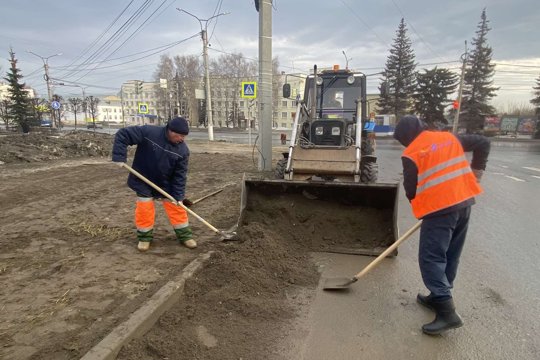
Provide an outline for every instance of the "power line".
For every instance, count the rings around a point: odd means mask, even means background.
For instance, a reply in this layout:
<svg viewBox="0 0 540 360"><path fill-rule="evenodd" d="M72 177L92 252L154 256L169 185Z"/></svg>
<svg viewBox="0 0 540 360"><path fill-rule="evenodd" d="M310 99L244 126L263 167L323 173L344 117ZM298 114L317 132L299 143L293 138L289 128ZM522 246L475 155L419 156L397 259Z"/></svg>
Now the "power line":
<svg viewBox="0 0 540 360"><path fill-rule="evenodd" d="M417 31L412 23L413 22L408 21L407 22L411 28L418 37L423 44L432 52L435 56L444 61L446 59L444 59L437 53L433 50L433 49L423 38ZM403 18L407 18L401 9L394 0L391 0L394 5L398 10L399 11Z"/></svg>
<svg viewBox="0 0 540 360"><path fill-rule="evenodd" d="M92 54L84 61L79 65L82 66L86 65L90 62L97 58L103 53L109 49L115 42L127 32L132 25L142 14L146 10L153 0L145 0L145 1L118 29ZM64 77L70 77L82 71L73 70Z"/></svg>
<svg viewBox="0 0 540 360"><path fill-rule="evenodd" d="M353 15L369 30L375 35L380 42L386 46L388 46L388 43L381 38L362 18L354 11L354 9L349 6L344 0L340 0L343 5L346 6Z"/></svg>
<svg viewBox="0 0 540 360"><path fill-rule="evenodd" d="M130 7L134 0L131 0L128 4L121 12L107 27L89 46L84 49L82 53L75 58L71 63L67 65L67 67L71 66L77 62L80 59L93 47L97 44L114 25L127 10Z"/></svg>
<svg viewBox="0 0 540 360"><path fill-rule="evenodd" d="M507 66L519 67L530 68L536 68L540 69L540 65L532 65L518 64L514 64L502 62L494 62L492 63L496 65Z"/></svg>

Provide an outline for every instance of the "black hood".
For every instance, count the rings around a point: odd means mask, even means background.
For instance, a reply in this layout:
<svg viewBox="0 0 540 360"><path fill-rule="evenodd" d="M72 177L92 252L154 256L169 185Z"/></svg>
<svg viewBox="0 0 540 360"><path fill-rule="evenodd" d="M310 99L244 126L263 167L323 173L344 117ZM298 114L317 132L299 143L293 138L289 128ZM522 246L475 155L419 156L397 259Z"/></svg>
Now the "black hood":
<svg viewBox="0 0 540 360"><path fill-rule="evenodd" d="M414 115L407 115L400 119L400 120L396 126L393 137L401 143L405 147L409 146L412 142L426 127L424 123Z"/></svg>

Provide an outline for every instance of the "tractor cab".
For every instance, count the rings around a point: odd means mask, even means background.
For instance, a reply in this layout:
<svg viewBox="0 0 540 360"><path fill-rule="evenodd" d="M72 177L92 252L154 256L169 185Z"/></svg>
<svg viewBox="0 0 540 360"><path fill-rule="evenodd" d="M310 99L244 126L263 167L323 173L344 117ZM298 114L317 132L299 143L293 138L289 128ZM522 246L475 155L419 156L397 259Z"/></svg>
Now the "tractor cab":
<svg viewBox="0 0 540 360"><path fill-rule="evenodd" d="M364 106L362 101L365 97L365 76L361 73L354 73L348 70L333 69L335 70L325 70L315 75L309 75L306 80L303 103L310 116L303 116L300 123L300 137L303 144L309 144L313 146L335 146L340 147L349 146L354 144L356 119L358 112L358 106ZM284 97L290 97L290 89L289 84L284 84Z"/></svg>

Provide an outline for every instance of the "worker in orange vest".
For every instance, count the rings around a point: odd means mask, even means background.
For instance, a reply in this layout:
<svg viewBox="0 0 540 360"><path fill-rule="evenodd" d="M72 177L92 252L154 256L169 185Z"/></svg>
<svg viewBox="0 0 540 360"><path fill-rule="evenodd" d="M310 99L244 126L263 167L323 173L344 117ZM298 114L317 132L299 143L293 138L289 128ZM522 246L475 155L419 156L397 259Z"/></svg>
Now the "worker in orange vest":
<svg viewBox="0 0 540 360"><path fill-rule="evenodd" d="M422 326L423 332L430 335L440 334L450 329L457 328L463 325L463 321L456 312L451 292L457 272L460 257L466 237L471 209L475 201L475 196L482 192L479 182L485 169L490 149L489 139L481 135L454 135L448 132L428 130L425 124L415 116L409 115L402 118L396 126L394 137L406 148L402 155L403 172L405 193L411 204L414 215L422 220L419 249L419 265L424 284L431 293L427 295L417 294L417 301L422 305L434 311L436 315L435 320ZM472 150L472 159L470 165L464 154Z"/></svg>

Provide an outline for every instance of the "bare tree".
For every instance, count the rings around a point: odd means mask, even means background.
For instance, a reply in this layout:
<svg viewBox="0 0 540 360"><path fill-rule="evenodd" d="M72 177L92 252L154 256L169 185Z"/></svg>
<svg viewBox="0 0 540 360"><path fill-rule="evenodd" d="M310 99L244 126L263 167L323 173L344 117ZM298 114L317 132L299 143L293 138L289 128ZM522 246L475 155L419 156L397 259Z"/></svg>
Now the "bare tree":
<svg viewBox="0 0 540 360"><path fill-rule="evenodd" d="M71 106L71 111L73 112L75 120L75 130L77 130L77 113L81 112L83 109L83 100L79 98L69 98L68 100Z"/></svg>
<svg viewBox="0 0 540 360"><path fill-rule="evenodd" d="M0 117L4 123L5 125L5 129L8 130L9 128L10 121L9 110L9 101L6 99L4 99L0 101Z"/></svg>
<svg viewBox="0 0 540 360"><path fill-rule="evenodd" d="M180 93L179 99L184 99L186 106L185 105L186 113L179 114L187 117L190 122L196 123L199 118L199 103L195 96L195 90L202 88L202 65L198 56L192 55L187 56L174 56L174 63L176 67L176 83Z"/></svg>
<svg viewBox="0 0 540 360"><path fill-rule="evenodd" d="M88 111L89 111L92 118L93 126L93 130L95 134L96 124L95 120L98 113L98 107L99 99L94 97L95 96L90 96L88 97L87 98L87 105Z"/></svg>
<svg viewBox="0 0 540 360"><path fill-rule="evenodd" d="M212 62L211 66L213 77L214 88L221 89L222 93L221 99L224 100L225 110L225 115L224 120L228 127L229 123L234 127L239 127L239 105L241 86L242 81L253 81L256 77L256 62L248 60L240 53L224 54L215 61Z"/></svg>
<svg viewBox="0 0 540 360"><path fill-rule="evenodd" d="M158 117L164 118L168 118L172 117L171 95L171 88L174 76L175 76L175 68L173 59L166 55L161 55L160 61L154 74L154 77L156 84L157 101L156 108L158 112ZM160 79L165 79L167 83L167 88L162 88L160 84Z"/></svg>

